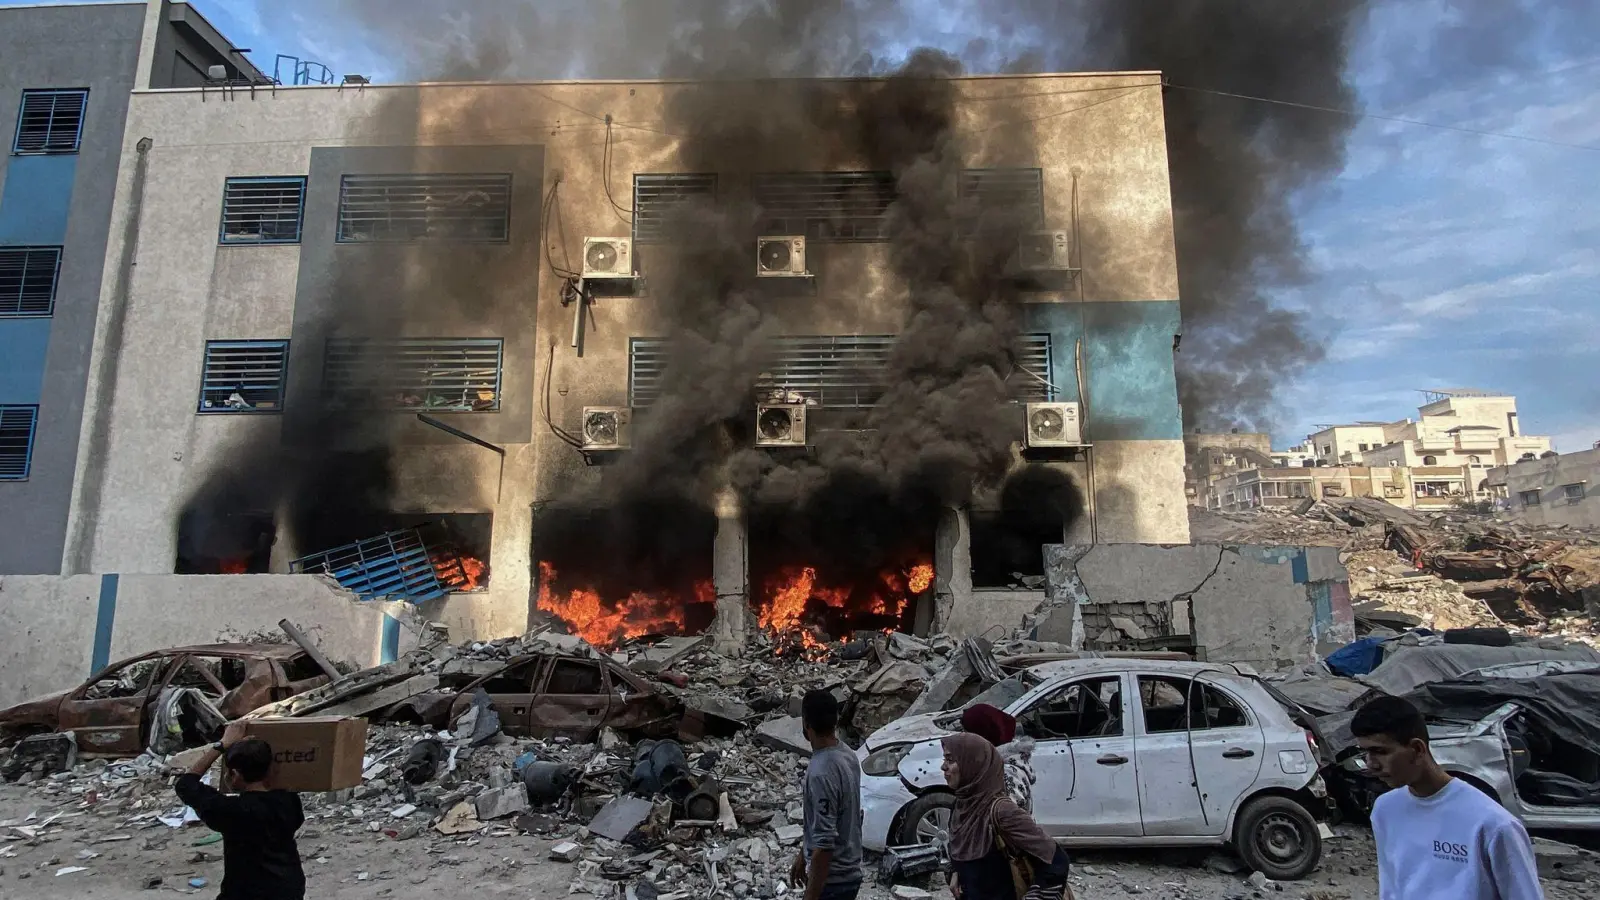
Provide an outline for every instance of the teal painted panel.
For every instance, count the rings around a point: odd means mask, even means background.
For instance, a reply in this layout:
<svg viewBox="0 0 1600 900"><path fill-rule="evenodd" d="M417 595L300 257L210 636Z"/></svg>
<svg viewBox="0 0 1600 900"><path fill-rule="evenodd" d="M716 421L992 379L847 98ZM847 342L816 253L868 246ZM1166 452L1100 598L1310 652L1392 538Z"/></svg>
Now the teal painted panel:
<svg viewBox="0 0 1600 900"><path fill-rule="evenodd" d="M1181 440L1182 428L1177 398L1172 336L1181 331L1178 301L1129 301L1125 302L1044 303L1023 306L1024 332L1049 332L1052 336L1052 380L1058 389L1057 400L1080 401L1074 354L1081 337L1085 380L1089 396L1085 436L1089 440Z"/></svg>
<svg viewBox="0 0 1600 900"><path fill-rule="evenodd" d="M12 156L8 163L3 191L0 191L0 245L65 245L77 158L75 154L32 156Z"/></svg>
<svg viewBox="0 0 1600 900"><path fill-rule="evenodd" d="M43 376L52 320L48 318L0 319L0 404L14 404L35 405L40 403Z"/></svg>

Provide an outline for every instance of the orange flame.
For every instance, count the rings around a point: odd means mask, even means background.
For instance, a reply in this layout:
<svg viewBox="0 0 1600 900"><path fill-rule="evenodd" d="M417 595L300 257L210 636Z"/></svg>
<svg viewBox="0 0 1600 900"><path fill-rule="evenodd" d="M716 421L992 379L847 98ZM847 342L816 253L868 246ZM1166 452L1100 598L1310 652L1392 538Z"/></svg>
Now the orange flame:
<svg viewBox="0 0 1600 900"><path fill-rule="evenodd" d="M920 594L927 590L934 580L934 570L931 564L923 563L912 567L907 574L907 586L911 593Z"/></svg>
<svg viewBox="0 0 1600 900"><path fill-rule="evenodd" d="M218 574L229 575L234 575L247 574L249 560L241 558L242 559L229 559L220 561L218 565Z"/></svg>
<svg viewBox="0 0 1600 900"><path fill-rule="evenodd" d="M806 567L796 573L790 570L783 576L788 580L772 594L772 600L763 608L758 617L760 627L773 631L787 631L797 625L812 594L816 573L814 568Z"/></svg>
<svg viewBox="0 0 1600 900"><path fill-rule="evenodd" d="M464 581L452 587L452 591L457 593L475 591L483 586L487 570L486 564L477 558L463 555L456 556L452 555L432 560L435 572L445 584L450 584L457 574L457 563Z"/></svg>
<svg viewBox="0 0 1600 900"><path fill-rule="evenodd" d="M760 627L777 636L782 636L808 654L820 651L823 646L804 626L808 619L807 608L812 601L833 610L851 611L852 607L861 614L882 617L899 617L913 597L924 592L933 584L934 572L931 563L919 563L907 569L889 568L878 574L876 589L860 586L831 587L820 585L815 566L783 568L765 584L764 599L759 602L758 622Z"/></svg>
<svg viewBox="0 0 1600 900"><path fill-rule="evenodd" d="M551 563L541 561L539 565L540 579L537 607L560 618L573 632L595 647L609 648L627 639L655 633L680 634L686 627L683 605L674 598L635 591L618 604L607 604L597 591L575 588L562 595L553 587L558 573ZM714 586L705 582L695 585L695 602L706 603L715 601Z"/></svg>

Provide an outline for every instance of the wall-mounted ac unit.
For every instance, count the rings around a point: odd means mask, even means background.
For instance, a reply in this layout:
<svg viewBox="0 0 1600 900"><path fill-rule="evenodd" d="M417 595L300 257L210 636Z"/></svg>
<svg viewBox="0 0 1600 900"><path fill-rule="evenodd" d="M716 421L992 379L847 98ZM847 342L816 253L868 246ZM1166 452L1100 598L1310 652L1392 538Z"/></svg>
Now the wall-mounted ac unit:
<svg viewBox="0 0 1600 900"><path fill-rule="evenodd" d="M628 238L606 237L585 237L584 244L582 275L585 280L633 279L635 275L632 240Z"/></svg>
<svg viewBox="0 0 1600 900"><path fill-rule="evenodd" d="M1083 447L1079 402L1036 402L1026 404L1026 419L1027 425L1025 446L1032 448L1051 447Z"/></svg>
<svg viewBox="0 0 1600 900"><path fill-rule="evenodd" d="M1020 237L1015 267L1018 272L1028 273L1065 272L1072 271L1069 233L1065 231L1043 231L1024 234Z"/></svg>
<svg viewBox="0 0 1600 900"><path fill-rule="evenodd" d="M756 408L756 447L797 447L806 445L806 421L807 409L804 404L758 404Z"/></svg>
<svg viewBox="0 0 1600 900"><path fill-rule="evenodd" d="M630 448L633 410L629 407L584 407L582 411L582 445L584 450L616 450Z"/></svg>
<svg viewBox="0 0 1600 900"><path fill-rule="evenodd" d="M802 236L766 236L757 238L757 277L803 277L809 275L806 262L806 238Z"/></svg>

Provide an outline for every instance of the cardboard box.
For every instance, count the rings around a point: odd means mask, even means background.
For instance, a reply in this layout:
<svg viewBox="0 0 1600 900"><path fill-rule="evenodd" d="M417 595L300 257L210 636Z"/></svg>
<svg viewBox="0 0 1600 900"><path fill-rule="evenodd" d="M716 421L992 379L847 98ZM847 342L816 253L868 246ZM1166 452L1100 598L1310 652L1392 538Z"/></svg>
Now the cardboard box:
<svg viewBox="0 0 1600 900"><path fill-rule="evenodd" d="M368 726L367 719L335 716L313 717L265 718L247 720L247 736L265 741L273 748L274 764L269 780L271 787L298 792L320 792L355 787L361 784Z"/></svg>

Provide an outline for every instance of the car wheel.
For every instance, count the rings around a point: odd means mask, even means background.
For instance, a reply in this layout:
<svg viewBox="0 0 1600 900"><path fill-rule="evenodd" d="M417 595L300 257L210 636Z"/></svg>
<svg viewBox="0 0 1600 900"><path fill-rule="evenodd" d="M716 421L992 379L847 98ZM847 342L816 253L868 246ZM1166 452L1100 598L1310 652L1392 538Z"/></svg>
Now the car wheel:
<svg viewBox="0 0 1600 900"><path fill-rule="evenodd" d="M956 801L952 794L940 792L926 795L915 800L906 808L898 833L898 843L902 845L933 844L948 844L950 823Z"/></svg>
<svg viewBox="0 0 1600 900"><path fill-rule="evenodd" d="M1273 880L1289 881L1302 879L1313 871L1321 858L1321 839L1315 817L1300 802L1281 796L1262 796L1250 800L1239 813L1235 827L1234 840L1235 850L1245 863Z"/></svg>

